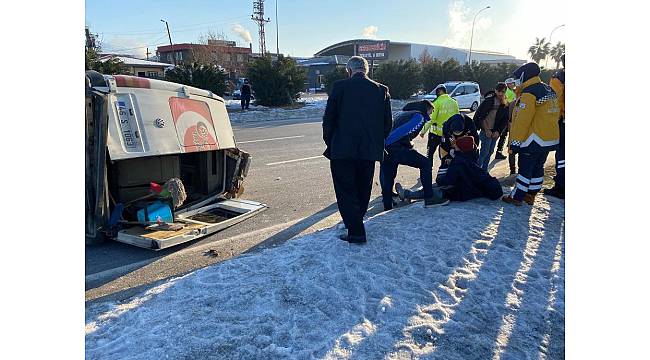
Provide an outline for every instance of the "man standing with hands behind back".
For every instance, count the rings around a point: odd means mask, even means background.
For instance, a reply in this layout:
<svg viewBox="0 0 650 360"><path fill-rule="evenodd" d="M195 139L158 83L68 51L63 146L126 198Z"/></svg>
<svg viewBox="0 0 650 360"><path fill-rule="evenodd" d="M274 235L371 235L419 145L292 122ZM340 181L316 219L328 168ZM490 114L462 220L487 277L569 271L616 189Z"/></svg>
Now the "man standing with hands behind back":
<svg viewBox="0 0 650 360"><path fill-rule="evenodd" d="M327 147L323 155L329 159L335 193L340 214L348 231L347 235L340 236L341 240L353 243L366 243L366 235L363 219L368 207L374 174L375 162L383 160L384 142L392 128L392 115L389 91L387 87L368 78L368 63L363 57L353 56L346 64L349 79L336 81L329 96L323 120L323 138Z"/></svg>

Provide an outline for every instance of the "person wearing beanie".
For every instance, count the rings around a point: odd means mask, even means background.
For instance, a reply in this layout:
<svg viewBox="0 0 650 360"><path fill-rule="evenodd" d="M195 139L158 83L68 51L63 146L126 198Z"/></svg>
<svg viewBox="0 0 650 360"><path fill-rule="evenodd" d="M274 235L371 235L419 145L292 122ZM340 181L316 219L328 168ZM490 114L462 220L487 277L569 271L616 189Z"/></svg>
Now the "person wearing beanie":
<svg viewBox="0 0 650 360"><path fill-rule="evenodd" d="M399 165L405 165L419 169L423 187L423 195L425 199L425 207L444 204L444 200L434 195L432 189L432 169L427 158L413 149L412 141L418 134L433 111L433 106L429 100L423 100L406 104L399 115L394 120L392 129L384 143L385 147L384 159L380 165L380 183L382 191L382 199L385 212L393 208L393 187Z"/></svg>
<svg viewBox="0 0 650 360"><path fill-rule="evenodd" d="M476 149L476 145L472 136L461 136L455 140L454 146L455 154L449 165L446 172L437 176L436 181L438 188L434 189L434 193L439 192L441 196L452 201L465 201L477 198L484 197L493 200L499 199L503 194L501 186L498 180L491 176L476 163L474 156ZM411 200L420 198L422 195L421 191L414 191L406 190L398 183L396 187L401 198Z"/></svg>
<svg viewBox="0 0 650 360"><path fill-rule="evenodd" d="M505 130L508 124L508 106L505 97L505 92L507 88L505 83L499 82L496 86L494 91L486 93L484 100L477 109L474 116L475 125L480 129L480 141L479 164L483 169L487 171L491 157L500 136Z"/></svg>
<svg viewBox="0 0 650 360"><path fill-rule="evenodd" d="M422 138L426 134L428 134L427 149L427 157L430 162L430 166L433 167L433 155L441 142L442 135L442 130L445 122L452 116L459 113L459 107L457 101L449 96L446 89L443 85L439 85L436 89L436 98L433 102L434 110L429 121L425 125L419 134Z"/></svg>
<svg viewBox="0 0 650 360"><path fill-rule="evenodd" d="M515 185L510 194L503 197L503 201L520 207L524 201L532 206L536 195L542 187L544 172L544 164L550 151L555 149L559 142L559 133L558 120L560 116L560 109L556 93L546 84L541 81L539 65L533 62L522 65L512 73L516 81L518 98L515 103L510 138L510 149L513 154L519 154L518 165L518 173Z"/></svg>
<svg viewBox="0 0 650 360"><path fill-rule="evenodd" d="M440 146L441 150L440 151L443 161L444 166L445 160L453 158L454 153L453 144L456 138L463 136L470 136L474 138L475 144L479 145L479 135L475 125L473 119L465 114L455 114L446 121L443 127L443 134ZM476 155L478 161L478 152Z"/></svg>
<svg viewBox="0 0 650 360"><path fill-rule="evenodd" d="M560 109L560 115L558 124L559 128L559 142L558 147L555 153L555 158L556 162L555 166L556 170L556 176L554 177L555 185L550 189L545 190L544 193L546 195L564 199L565 171L565 148L564 144L565 136L565 101L564 93L565 75L565 55L562 55L561 59L563 68L555 73L550 80L550 85L557 95Z"/></svg>

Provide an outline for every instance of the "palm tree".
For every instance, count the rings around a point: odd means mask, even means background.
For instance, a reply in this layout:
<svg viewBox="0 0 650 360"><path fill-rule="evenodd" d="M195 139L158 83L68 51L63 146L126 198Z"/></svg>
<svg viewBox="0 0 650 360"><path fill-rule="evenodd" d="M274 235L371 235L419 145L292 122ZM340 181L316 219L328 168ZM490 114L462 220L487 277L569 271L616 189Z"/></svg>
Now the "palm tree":
<svg viewBox="0 0 650 360"><path fill-rule="evenodd" d="M535 44L529 48L528 52L531 58L534 62L538 63L547 56L550 52L550 43L546 42L545 38L536 38Z"/></svg>
<svg viewBox="0 0 650 360"><path fill-rule="evenodd" d="M561 61L561 57L565 52L565 44L560 42L559 42L551 49L550 54L551 58L556 62L556 69L560 68L559 67L559 62Z"/></svg>

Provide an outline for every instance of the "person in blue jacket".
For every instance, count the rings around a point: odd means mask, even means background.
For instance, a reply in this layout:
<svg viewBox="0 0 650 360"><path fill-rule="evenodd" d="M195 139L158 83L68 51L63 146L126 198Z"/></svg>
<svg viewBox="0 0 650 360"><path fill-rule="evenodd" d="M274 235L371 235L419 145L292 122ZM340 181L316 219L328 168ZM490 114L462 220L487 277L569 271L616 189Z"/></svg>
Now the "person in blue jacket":
<svg viewBox="0 0 650 360"><path fill-rule="evenodd" d="M420 177L424 185L423 194L426 207L444 204L445 200L434 196L432 189L432 170L428 158L414 150L412 141L418 134L429 119L433 109L431 102L427 100L412 102L405 105L402 112L394 119L392 129L384 143L385 147L384 159L380 166L380 180L382 191L382 198L384 210L389 210L393 208L393 186L399 164L405 165L420 169Z"/></svg>
<svg viewBox="0 0 650 360"><path fill-rule="evenodd" d="M446 172L437 176L436 185L441 188L433 193L440 191L443 197L452 201L465 201L477 198L484 197L493 200L498 200L503 194L501 185L497 179L491 176L477 164L475 155L476 147L474 140L471 136L463 136L455 139L454 149L455 154L448 167ZM397 186L401 198L408 199L416 199L421 197L422 193L418 191L403 190L401 186Z"/></svg>

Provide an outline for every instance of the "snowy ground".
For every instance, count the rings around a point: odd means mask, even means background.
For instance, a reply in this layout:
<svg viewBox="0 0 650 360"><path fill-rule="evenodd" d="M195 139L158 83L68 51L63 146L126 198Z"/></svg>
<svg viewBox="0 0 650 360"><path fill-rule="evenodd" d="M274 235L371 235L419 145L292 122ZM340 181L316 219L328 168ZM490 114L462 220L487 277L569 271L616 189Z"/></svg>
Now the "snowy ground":
<svg viewBox="0 0 650 360"><path fill-rule="evenodd" d="M306 105L297 109L270 108L263 106L256 106L251 102L249 111L241 111L241 104L240 100L226 100L226 104L231 122L234 125L254 122L293 119L320 118L323 116L327 101L327 94L306 94L297 101ZM396 112L402 108L408 101L401 100L391 100L392 110Z"/></svg>
<svg viewBox="0 0 650 360"><path fill-rule="evenodd" d="M564 359L564 201L539 196L534 206L515 207L484 199L427 209L418 203L377 215L366 222L369 242L363 245L352 245L337 239L337 230L332 228L294 239L277 247L242 256L166 282L120 304L108 302L91 304L86 310L86 358L93 359L302 359L319 358L342 359L398 359L421 358L450 359Z"/></svg>

